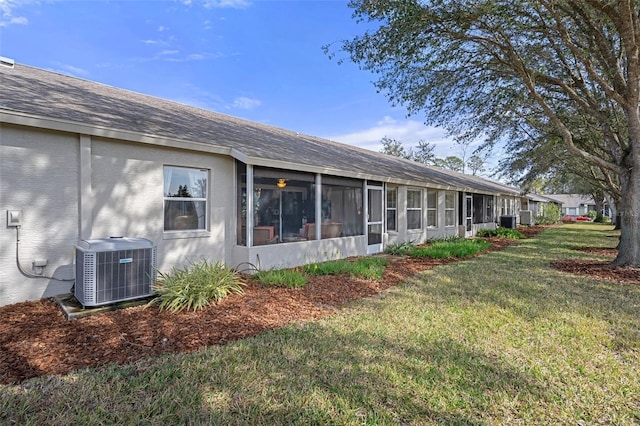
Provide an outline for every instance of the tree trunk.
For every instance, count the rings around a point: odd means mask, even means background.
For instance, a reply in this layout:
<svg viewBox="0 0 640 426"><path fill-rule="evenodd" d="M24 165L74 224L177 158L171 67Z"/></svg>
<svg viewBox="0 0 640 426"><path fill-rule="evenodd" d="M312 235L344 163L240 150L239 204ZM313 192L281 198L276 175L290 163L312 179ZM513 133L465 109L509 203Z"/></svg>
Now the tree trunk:
<svg viewBox="0 0 640 426"><path fill-rule="evenodd" d="M631 167L628 173L620 176L621 190L623 196L618 207L618 211L620 215L620 223L621 231L618 255L612 265L640 267L640 165L634 164L635 167Z"/></svg>

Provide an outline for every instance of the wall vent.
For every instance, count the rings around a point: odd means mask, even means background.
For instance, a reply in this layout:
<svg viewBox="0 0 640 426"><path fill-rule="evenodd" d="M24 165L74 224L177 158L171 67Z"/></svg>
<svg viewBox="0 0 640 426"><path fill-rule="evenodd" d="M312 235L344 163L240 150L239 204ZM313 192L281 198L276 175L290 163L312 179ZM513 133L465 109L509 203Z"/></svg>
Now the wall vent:
<svg viewBox="0 0 640 426"><path fill-rule="evenodd" d="M0 65L3 66L10 68L14 68L15 62L13 59L8 58L0 56Z"/></svg>
<svg viewBox="0 0 640 426"><path fill-rule="evenodd" d="M147 297L153 295L153 287L156 277L156 248L152 241L142 238L112 237L108 238L80 241L76 248L76 277L74 294L77 300L84 306L98 306L110 304L122 301Z"/></svg>

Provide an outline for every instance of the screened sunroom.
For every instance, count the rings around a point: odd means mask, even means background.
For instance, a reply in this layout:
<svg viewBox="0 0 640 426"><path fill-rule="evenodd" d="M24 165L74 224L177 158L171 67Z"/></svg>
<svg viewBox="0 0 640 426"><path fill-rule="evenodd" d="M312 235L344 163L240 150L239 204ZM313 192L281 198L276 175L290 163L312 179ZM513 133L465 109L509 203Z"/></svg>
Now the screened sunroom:
<svg viewBox="0 0 640 426"><path fill-rule="evenodd" d="M241 246L256 246L364 235L364 195L365 181L355 179L258 166L248 167L239 160L236 164L237 176L237 199L238 205L237 244Z"/></svg>

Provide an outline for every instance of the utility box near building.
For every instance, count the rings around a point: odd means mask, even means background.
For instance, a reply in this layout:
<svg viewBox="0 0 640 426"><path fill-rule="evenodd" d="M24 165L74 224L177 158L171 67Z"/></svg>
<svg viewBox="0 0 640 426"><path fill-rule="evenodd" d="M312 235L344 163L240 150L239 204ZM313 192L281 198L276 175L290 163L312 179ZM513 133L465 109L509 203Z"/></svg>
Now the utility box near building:
<svg viewBox="0 0 640 426"><path fill-rule="evenodd" d="M89 240L82 240L76 247L76 277L74 294L77 300L84 306L99 306L153 295L153 286L156 276L156 247L152 241L142 238L112 237L108 238Z"/></svg>
<svg viewBox="0 0 640 426"><path fill-rule="evenodd" d="M508 216L504 215L506 216L500 216L500 226L506 228L512 229L516 229L517 227L517 220L516 216Z"/></svg>

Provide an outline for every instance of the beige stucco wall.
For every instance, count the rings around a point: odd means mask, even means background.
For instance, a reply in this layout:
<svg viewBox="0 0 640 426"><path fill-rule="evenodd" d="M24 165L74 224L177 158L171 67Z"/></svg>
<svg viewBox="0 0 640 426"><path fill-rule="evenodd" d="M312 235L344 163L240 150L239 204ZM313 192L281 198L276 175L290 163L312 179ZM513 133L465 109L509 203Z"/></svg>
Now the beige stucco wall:
<svg viewBox="0 0 640 426"><path fill-rule="evenodd" d="M234 245L232 222L234 201L234 164L231 158L202 153L138 145L102 140L92 140L92 189L94 200L91 239L113 236L144 237L153 241L157 244L158 266L159 270L169 270L172 266L180 267L202 258L231 264L233 252L225 249ZM205 231L164 232L163 191L163 169L164 165L207 169L209 173L209 230Z"/></svg>
<svg viewBox="0 0 640 426"><path fill-rule="evenodd" d="M78 154L79 140L77 135L38 131L3 124L0 130L0 212L1 216L0 231L0 305L51 296L69 290L72 283L43 279L29 279L20 274L16 265L16 229L6 227L7 210L23 210L23 224L20 229L20 262L28 272L32 272L32 260L45 258L49 263L43 274L64 278L73 278L73 248L77 241L78 229Z"/></svg>
<svg viewBox="0 0 640 426"><path fill-rule="evenodd" d="M30 271L33 259L48 259L44 274L58 278L74 278L74 248L79 239L119 236L148 238L156 243L159 269L167 271L173 266L179 267L203 257L213 261L233 262L233 251L225 249L234 245L233 226L234 163L231 157L110 140L92 138L71 133L49 132L27 127L3 125L0 134L0 212L2 216L0 227L0 305L52 296L69 291L73 282L28 278L19 273L15 260L16 229L6 227L7 209L24 210L24 223L20 230L20 259L24 268ZM163 232L163 169L164 165L202 168L209 170L209 229L205 232Z"/></svg>
<svg viewBox="0 0 640 426"><path fill-rule="evenodd" d="M91 239L115 236L140 237L152 240L157 246L158 269L165 272L203 258L213 261L222 261L232 268L245 261L265 269L289 267L367 253L367 237L361 236L271 245L248 248L236 246L235 225L235 183L234 160L229 156L196 151L93 137L71 133L45 131L30 127L3 125L0 129L0 208L3 222L0 226L0 305L52 296L69 291L72 283L46 279L25 278L17 269L15 259L16 229L6 227L7 210L24 210L24 223L20 230L20 263L30 271L33 259L47 259L48 265L43 274L60 278L74 278L74 248L79 239ZM163 169L164 165L205 169L209 171L208 226L206 231L164 232L163 227ZM406 216L407 186L398 185L397 231L385 234L385 245L408 241L422 243L429 239L453 236L459 231L457 226L445 227L445 191L438 191L437 227L426 227L427 188L423 188L423 229L408 231ZM456 195L456 209L463 208Z"/></svg>

